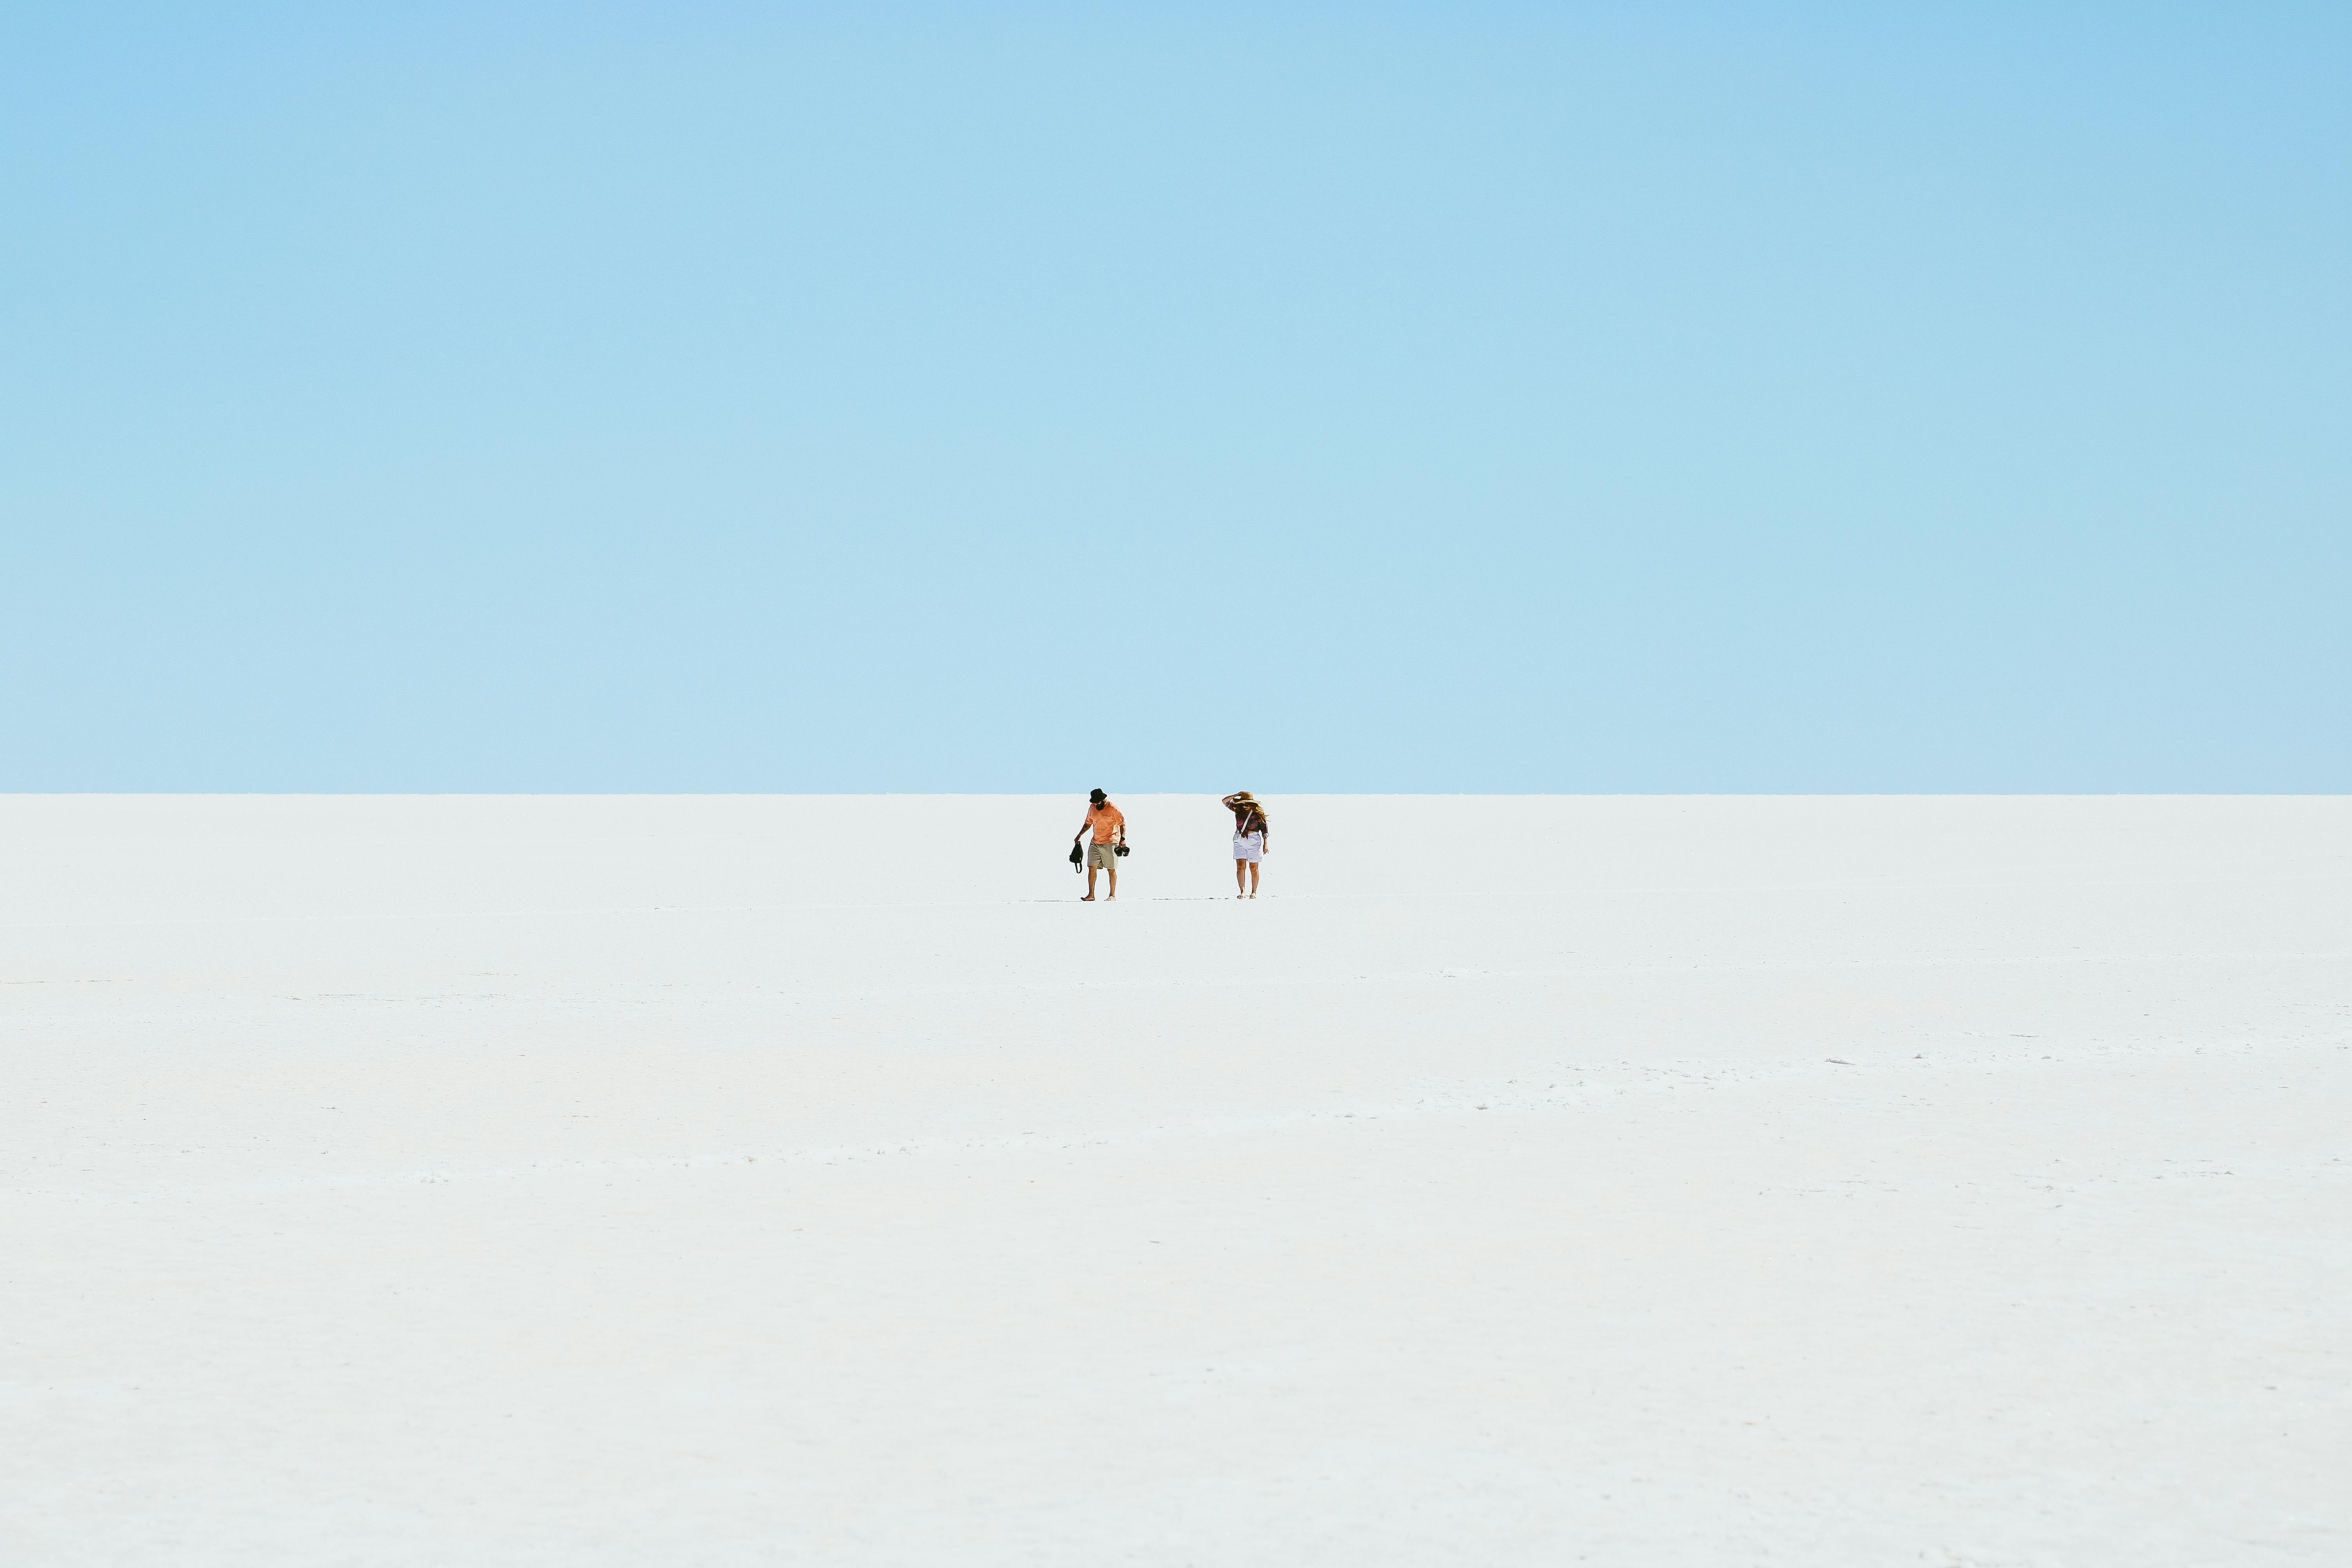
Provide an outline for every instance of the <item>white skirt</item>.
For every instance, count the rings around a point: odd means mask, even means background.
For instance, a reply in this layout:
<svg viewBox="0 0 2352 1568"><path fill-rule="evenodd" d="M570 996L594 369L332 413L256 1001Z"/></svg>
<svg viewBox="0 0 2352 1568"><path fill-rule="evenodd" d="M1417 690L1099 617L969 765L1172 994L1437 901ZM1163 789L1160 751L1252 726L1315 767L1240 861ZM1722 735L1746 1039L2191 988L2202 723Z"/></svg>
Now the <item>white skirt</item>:
<svg viewBox="0 0 2352 1568"><path fill-rule="evenodd" d="M1236 833L1234 837L1234 854L1236 860L1256 863L1261 860L1264 850L1264 836L1262 832L1245 835Z"/></svg>

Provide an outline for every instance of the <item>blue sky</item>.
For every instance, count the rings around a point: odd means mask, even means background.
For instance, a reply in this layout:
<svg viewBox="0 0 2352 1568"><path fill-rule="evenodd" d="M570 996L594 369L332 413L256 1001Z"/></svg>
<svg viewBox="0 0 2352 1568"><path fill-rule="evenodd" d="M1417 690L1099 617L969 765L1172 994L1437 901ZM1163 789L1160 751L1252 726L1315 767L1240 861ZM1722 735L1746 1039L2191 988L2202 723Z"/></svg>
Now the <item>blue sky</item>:
<svg viewBox="0 0 2352 1568"><path fill-rule="evenodd" d="M9 790L636 791L2342 791L2352 786L2352 12L2340 5L528 6L16 6L0 56L0 784Z"/></svg>

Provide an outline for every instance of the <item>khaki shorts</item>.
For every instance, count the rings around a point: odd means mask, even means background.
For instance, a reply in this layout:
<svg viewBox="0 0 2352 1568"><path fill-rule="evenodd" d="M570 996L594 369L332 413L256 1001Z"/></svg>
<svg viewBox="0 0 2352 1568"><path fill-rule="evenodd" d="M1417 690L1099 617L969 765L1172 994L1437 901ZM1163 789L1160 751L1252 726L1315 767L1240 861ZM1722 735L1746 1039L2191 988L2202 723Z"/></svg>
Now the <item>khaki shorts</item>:
<svg viewBox="0 0 2352 1568"><path fill-rule="evenodd" d="M1087 864L1089 868L1101 868L1114 870L1118 868L1115 854L1116 846L1108 843L1095 843L1088 846Z"/></svg>

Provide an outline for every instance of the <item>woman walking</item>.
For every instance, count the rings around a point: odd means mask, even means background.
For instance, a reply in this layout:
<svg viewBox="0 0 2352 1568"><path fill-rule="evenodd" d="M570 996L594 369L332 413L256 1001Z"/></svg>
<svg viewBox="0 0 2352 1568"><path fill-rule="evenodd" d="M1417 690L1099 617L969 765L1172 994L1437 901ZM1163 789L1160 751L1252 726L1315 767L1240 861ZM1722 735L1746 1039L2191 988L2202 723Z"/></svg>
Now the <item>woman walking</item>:
<svg viewBox="0 0 2352 1568"><path fill-rule="evenodd" d="M1268 848L1269 828L1265 812L1251 793L1244 790L1224 797L1222 804L1234 814L1235 825L1234 841L1237 898L1256 898L1261 859Z"/></svg>

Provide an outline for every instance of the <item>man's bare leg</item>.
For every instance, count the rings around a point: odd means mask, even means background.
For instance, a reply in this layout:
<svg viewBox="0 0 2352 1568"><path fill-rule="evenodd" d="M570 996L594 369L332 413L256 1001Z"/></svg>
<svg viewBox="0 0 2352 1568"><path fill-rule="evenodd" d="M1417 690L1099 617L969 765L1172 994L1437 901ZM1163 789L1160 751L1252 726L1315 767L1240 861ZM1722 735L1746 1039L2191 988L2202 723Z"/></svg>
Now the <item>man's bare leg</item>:
<svg viewBox="0 0 2352 1568"><path fill-rule="evenodd" d="M1106 901L1116 899L1117 893L1118 872L1115 864L1108 868L1108 890Z"/></svg>
<svg viewBox="0 0 2352 1568"><path fill-rule="evenodd" d="M1089 901L1095 899L1097 868L1089 865L1087 871L1087 890L1082 901Z"/></svg>

